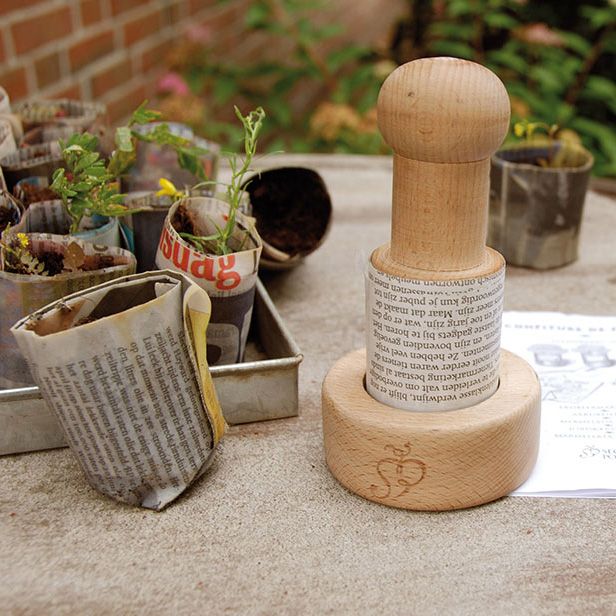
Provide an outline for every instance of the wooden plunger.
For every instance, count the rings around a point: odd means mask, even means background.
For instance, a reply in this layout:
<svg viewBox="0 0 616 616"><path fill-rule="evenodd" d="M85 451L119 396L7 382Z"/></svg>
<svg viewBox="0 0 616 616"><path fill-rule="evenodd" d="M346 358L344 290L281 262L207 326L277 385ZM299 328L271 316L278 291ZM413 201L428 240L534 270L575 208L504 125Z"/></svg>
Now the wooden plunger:
<svg viewBox="0 0 616 616"><path fill-rule="evenodd" d="M391 243L376 249L371 258L366 278L367 350L348 354L333 367L323 385L324 442L328 467L342 484L362 496L389 505L413 509L449 509L481 504L509 493L528 477L537 457L540 389L535 373L521 358L499 350L505 262L500 254L485 246L488 208L489 157L501 144L509 124L509 100L503 85L493 73L477 64L452 58L433 58L414 61L396 69L383 84L378 101L378 124L384 138L394 150L393 197Z"/></svg>

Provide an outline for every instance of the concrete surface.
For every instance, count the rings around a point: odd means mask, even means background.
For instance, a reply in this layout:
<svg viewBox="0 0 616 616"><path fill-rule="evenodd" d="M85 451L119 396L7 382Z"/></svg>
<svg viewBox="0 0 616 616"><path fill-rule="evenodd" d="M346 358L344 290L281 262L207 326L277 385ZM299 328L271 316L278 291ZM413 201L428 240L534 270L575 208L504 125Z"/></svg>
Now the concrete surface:
<svg viewBox="0 0 616 616"><path fill-rule="evenodd" d="M391 164L388 158L322 157L268 158L268 167L292 163L312 165L322 173L334 199L335 220L326 243L294 271L264 277L268 290L306 357L300 368L300 417L232 428L211 470L195 487L161 514L118 505L90 489L68 449L0 458L0 539L3 555L0 565L0 613L17 614L474 614L616 614L616 503L610 500L507 498L478 508L450 513L417 513L391 509L363 500L340 487L328 472L323 459L320 413L320 384L331 364L343 354L364 344L363 266L372 248L388 239ZM542 273L510 268L507 275L506 308L613 314L616 303L615 201L590 193L583 227L581 258L575 265Z"/></svg>

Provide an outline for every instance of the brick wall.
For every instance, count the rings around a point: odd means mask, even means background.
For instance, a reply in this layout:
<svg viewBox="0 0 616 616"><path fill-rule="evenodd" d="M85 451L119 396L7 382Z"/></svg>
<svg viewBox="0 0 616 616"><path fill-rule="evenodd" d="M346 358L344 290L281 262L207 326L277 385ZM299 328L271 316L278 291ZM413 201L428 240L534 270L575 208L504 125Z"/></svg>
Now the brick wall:
<svg viewBox="0 0 616 616"><path fill-rule="evenodd" d="M202 25L209 29L218 51L239 58L258 53L263 44L261 40L241 37L242 14L250 0L232 0L222 3L217 0L0 0L0 85L5 87L13 101L33 96L77 98L107 103L111 121L123 118L144 99L152 97L157 77L163 69L163 59L169 47L182 33L187 26ZM404 9L405 0L332 0L336 15L342 20L351 36L366 43L381 43L386 39L393 21Z"/></svg>

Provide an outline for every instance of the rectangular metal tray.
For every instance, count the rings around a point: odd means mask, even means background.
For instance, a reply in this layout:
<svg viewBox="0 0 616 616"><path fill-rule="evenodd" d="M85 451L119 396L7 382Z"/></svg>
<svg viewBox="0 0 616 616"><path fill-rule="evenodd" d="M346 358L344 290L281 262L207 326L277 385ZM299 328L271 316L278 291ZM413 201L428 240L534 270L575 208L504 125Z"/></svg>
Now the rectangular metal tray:
<svg viewBox="0 0 616 616"><path fill-rule="evenodd" d="M260 279L257 283L251 329L249 335L244 363L224 366L215 366L210 369L226 421L230 424L237 424L291 417L298 415L298 369L303 357L295 342L288 331ZM52 413L41 396L38 387L0 390L0 455L41 450L66 446L63 435Z"/></svg>

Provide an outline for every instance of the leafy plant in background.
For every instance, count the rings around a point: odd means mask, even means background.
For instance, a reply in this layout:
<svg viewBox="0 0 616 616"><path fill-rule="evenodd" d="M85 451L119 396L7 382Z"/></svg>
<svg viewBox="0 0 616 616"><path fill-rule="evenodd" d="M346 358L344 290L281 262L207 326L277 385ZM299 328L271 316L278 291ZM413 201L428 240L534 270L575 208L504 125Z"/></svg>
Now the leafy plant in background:
<svg viewBox="0 0 616 616"><path fill-rule="evenodd" d="M88 133L75 133L66 142L60 141L65 166L54 171L51 187L60 197L70 218L70 234L77 233L83 218L97 215L111 217L118 217L127 213L127 208L122 204L125 195L119 193L117 179L129 169L136 160L136 144L138 140L171 146L176 152L180 166L188 170L201 179L207 179L199 158L205 151L192 145L190 141L172 134L166 124L159 124L150 133L141 133L135 128L160 119L160 112L146 109L147 100L133 113L127 125L116 128L115 136L115 150L107 162L98 151L99 142L97 137Z"/></svg>
<svg viewBox="0 0 616 616"><path fill-rule="evenodd" d="M616 176L616 84L614 80L616 65L616 4L613 0L580 4L570 2L564 12L562 2L550 1L544 2L521 0L453 0L446 2L410 0L410 21L420 18L424 20L420 45L406 44L407 55L399 53L397 59L402 62L426 55L451 55L483 63L499 75L511 96L513 125L523 118L534 119L575 131L579 134L583 143L595 155L595 174ZM404 51L404 45L398 45L398 51Z"/></svg>
<svg viewBox="0 0 616 616"><path fill-rule="evenodd" d="M268 108L268 133L273 136L268 145L271 150L302 151L327 151L377 153L383 151L384 145L377 131L374 107L382 80L395 66L364 45L343 43L339 38L343 27L325 19L331 6L323 0L254 0L248 4L244 19L245 37L252 35L263 36L267 42L266 48L275 52L269 60L260 56L242 63L216 56L205 41L191 35L175 49L170 58L171 73L161 80L162 86L176 93L161 103L161 108L182 121L192 122L196 129L213 139L224 140L240 137L235 127L212 120L223 115L230 101L245 101ZM303 104L293 100L299 86L306 92L317 93L317 101L307 99ZM188 117L183 110L190 108L181 101L192 101L191 109L201 109L201 117ZM208 110L199 105L196 95L206 97ZM323 24L313 21L314 15L322 15Z"/></svg>
<svg viewBox="0 0 616 616"><path fill-rule="evenodd" d="M555 124L579 134L584 145L595 154L595 174L616 176L616 0L588 0L583 3L567 3L565 11L561 0L407 0L407 17L397 23L388 51L378 53L364 45L346 44L340 37L343 27L326 18L329 3L313 0L251 0L244 14L244 38L254 35L266 36L268 49L276 50L272 60L255 59L242 64L216 55L204 36L189 38L171 53L168 81L175 94L162 103L169 115L195 113L190 119L198 130L217 139L239 136L226 124L214 121L231 100L262 104L271 110L268 132L278 137L269 147L291 151L324 151L370 153L384 152L384 145L377 131L375 108L379 86L395 65L425 56L446 55L478 61L495 71L504 82L512 100L512 123L524 118ZM318 94L302 107L299 90Z"/></svg>

